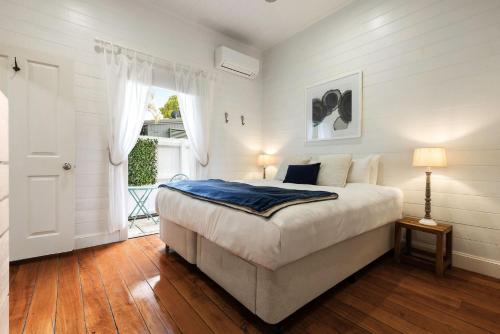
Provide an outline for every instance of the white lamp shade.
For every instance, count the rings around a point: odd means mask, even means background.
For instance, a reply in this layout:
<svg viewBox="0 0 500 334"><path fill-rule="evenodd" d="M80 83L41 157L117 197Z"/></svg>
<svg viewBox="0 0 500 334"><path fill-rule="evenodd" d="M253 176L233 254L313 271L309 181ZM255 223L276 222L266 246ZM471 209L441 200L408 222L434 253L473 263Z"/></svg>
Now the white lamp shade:
<svg viewBox="0 0 500 334"><path fill-rule="evenodd" d="M265 167L266 167L273 164L274 162L274 156L266 154L260 154L258 157L258 162L257 160L258 166Z"/></svg>
<svg viewBox="0 0 500 334"><path fill-rule="evenodd" d="M418 148L414 150L413 161L413 166L418 167L446 167L447 164L446 151L444 148L436 147L432 147L430 148Z"/></svg>

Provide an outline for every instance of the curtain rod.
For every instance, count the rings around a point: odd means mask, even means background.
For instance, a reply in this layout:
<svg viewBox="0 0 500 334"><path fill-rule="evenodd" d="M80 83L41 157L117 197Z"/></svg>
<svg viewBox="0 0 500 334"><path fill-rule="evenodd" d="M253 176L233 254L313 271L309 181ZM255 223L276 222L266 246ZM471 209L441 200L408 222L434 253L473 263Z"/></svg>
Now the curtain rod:
<svg viewBox="0 0 500 334"><path fill-rule="evenodd" d="M143 51L136 49L124 46L120 44L96 37L94 40L96 42L103 45L107 44L120 49L134 52L150 58L155 62L158 63L159 62L173 66L178 65L188 68L190 68L204 72L208 74L212 74L214 72L199 67L195 67L183 64L164 58L155 56Z"/></svg>

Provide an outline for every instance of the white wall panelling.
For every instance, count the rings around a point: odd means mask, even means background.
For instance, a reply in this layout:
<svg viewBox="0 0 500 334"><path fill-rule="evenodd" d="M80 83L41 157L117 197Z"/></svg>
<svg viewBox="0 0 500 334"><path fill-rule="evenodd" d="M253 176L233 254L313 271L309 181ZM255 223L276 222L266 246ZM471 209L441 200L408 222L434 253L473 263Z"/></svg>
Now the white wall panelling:
<svg viewBox="0 0 500 334"><path fill-rule="evenodd" d="M66 57L74 62L75 75L74 88L76 112L76 141L77 145L76 174L76 247L83 247L118 240L118 234L107 235L105 222L107 211L107 171L104 108L105 101L104 84L99 56L94 50L94 38L99 37L148 52L156 56L198 67L212 69L214 47L223 44L259 58L259 51L201 26L189 23L157 9L152 2L125 0L0 0L0 40L3 44L26 47L39 51ZM261 119L261 83L259 79L252 81L220 73L216 87L216 101L213 123L213 145L211 173L216 177L235 178L258 176L259 172L254 160L260 147ZM229 113L234 122L227 125L223 124L224 111ZM243 128L235 121L243 113L248 124ZM233 154L229 162L225 154Z"/></svg>
<svg viewBox="0 0 500 334"><path fill-rule="evenodd" d="M9 311L8 307L9 303L9 194L9 156L8 137L9 131L8 121L9 117L8 102L4 94L5 90L4 79L2 67L6 62L2 63L2 57L0 54L0 334L7 334L9 330L8 319L9 315Z"/></svg>
<svg viewBox="0 0 500 334"><path fill-rule="evenodd" d="M405 194L405 214L423 216L425 179L424 170L411 167L412 150L416 147L437 145L447 147L449 156L449 168L435 169L433 176L433 214L436 219L454 224L454 252L456 265L500 277L500 106L500 2L495 0L470 1L466 0L377 0L373 1L357 1L288 40L268 50L264 55L264 95L263 134L266 149L284 154L305 152L314 153L335 153L353 152L357 157L376 152L383 154L381 180L382 184L401 187ZM335 141L325 144L304 144L304 88L311 84L357 69L362 69L364 76L364 109L362 138L358 139ZM420 242L429 242L425 237L419 236Z"/></svg>

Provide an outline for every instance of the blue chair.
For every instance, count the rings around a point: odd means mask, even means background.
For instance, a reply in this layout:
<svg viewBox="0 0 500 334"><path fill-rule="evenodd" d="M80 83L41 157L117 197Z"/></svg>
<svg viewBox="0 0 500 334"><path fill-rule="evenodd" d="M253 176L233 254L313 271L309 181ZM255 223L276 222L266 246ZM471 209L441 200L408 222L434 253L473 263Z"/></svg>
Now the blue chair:
<svg viewBox="0 0 500 334"><path fill-rule="evenodd" d="M169 182L176 182L180 181L189 180L189 177L187 175L183 174L177 174L175 175L171 178Z"/></svg>

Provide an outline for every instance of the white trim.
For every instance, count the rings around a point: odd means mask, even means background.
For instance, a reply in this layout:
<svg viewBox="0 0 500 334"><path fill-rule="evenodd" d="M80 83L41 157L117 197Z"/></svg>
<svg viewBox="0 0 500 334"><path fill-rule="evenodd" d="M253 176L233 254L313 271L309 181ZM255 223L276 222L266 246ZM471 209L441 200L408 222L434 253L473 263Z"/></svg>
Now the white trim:
<svg viewBox="0 0 500 334"><path fill-rule="evenodd" d="M79 249L97 246L110 243L116 242L127 239L121 239L121 235L119 231L111 233L105 232L89 234L77 236L74 239L75 244L74 247L75 249Z"/></svg>
<svg viewBox="0 0 500 334"><path fill-rule="evenodd" d="M493 260L460 252L453 252L453 265L457 267L486 275L500 279L500 261Z"/></svg>
<svg viewBox="0 0 500 334"><path fill-rule="evenodd" d="M356 71L342 73L332 78L306 86L304 90L304 113L305 117L304 121L305 125L304 127L305 133L305 144L319 143L324 142L330 142L338 140L360 138L362 134L363 120L363 70L354 70ZM316 86L320 85L352 75L360 75L359 86L359 98L360 118L360 122L359 131L354 135L348 135L340 137L324 139L309 139L308 136L308 106L307 93L308 89L312 88Z"/></svg>
<svg viewBox="0 0 500 334"><path fill-rule="evenodd" d="M127 220L127 224L125 228L120 230L119 233L119 237L120 241L123 241L128 240L129 223Z"/></svg>
<svg viewBox="0 0 500 334"><path fill-rule="evenodd" d="M478 273L496 278L500 278L500 261L498 261L456 251L452 251L452 266L463 269ZM429 251L435 251L435 246L430 244L418 241L412 241L413 245L417 245L418 247Z"/></svg>

